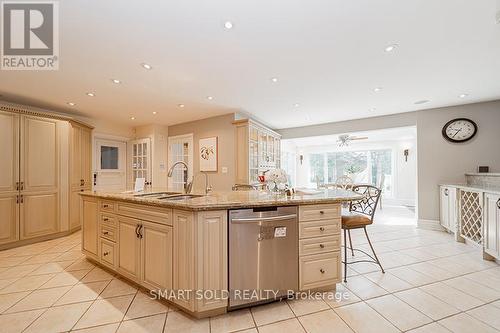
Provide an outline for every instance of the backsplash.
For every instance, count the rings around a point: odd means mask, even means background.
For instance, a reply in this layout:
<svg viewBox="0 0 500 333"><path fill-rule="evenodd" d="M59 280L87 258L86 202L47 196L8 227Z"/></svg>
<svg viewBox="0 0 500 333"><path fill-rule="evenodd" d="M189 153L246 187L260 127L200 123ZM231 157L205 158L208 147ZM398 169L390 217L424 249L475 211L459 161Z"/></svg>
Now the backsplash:
<svg viewBox="0 0 500 333"><path fill-rule="evenodd" d="M500 187L500 173L486 173L482 174L474 173L470 173L465 175L466 177L466 181L467 185L483 186L487 186Z"/></svg>

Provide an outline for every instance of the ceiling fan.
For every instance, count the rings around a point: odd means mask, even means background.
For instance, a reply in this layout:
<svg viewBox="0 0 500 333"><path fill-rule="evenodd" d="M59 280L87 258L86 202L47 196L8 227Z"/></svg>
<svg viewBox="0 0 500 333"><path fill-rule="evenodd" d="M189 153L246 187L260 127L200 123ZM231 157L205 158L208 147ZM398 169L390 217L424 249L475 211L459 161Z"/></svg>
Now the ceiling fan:
<svg viewBox="0 0 500 333"><path fill-rule="evenodd" d="M358 140L365 140L369 138L367 137L362 137L352 136L348 134L342 134L344 135L339 135L337 142L339 147L341 147L348 146L351 141Z"/></svg>

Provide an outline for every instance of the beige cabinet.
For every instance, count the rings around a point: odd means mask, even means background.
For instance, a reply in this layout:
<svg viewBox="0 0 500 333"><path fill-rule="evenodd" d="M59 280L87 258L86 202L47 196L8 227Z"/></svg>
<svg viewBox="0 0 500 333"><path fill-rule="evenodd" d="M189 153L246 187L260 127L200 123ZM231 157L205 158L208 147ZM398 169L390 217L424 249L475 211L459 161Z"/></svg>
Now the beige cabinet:
<svg viewBox="0 0 500 333"><path fill-rule="evenodd" d="M85 254L89 255L96 260L98 253L98 233L99 215L99 211L98 200L95 198L83 197L81 201L81 214L83 223L82 228L82 249Z"/></svg>
<svg viewBox="0 0 500 333"><path fill-rule="evenodd" d="M140 248L141 244L138 230L141 224L141 220L129 218L119 216L118 219L118 232L119 246L118 263L117 268L118 272L131 279L137 282L140 280Z"/></svg>
<svg viewBox="0 0 500 333"><path fill-rule="evenodd" d="M440 222L443 227L447 230L454 233L457 232L458 214L457 188L453 187L445 186L440 186Z"/></svg>
<svg viewBox="0 0 500 333"><path fill-rule="evenodd" d="M79 193L92 188L91 181L91 150L92 152L91 132L88 128L75 124L71 124L70 135L70 169L69 210L69 228L71 231L80 227Z"/></svg>
<svg viewBox="0 0 500 333"><path fill-rule="evenodd" d="M244 119L233 122L236 128L236 145L237 149L236 156L236 183L241 184L253 184L258 183L258 175L262 172L271 169L280 168L280 148L281 136L277 133L266 127L250 119Z"/></svg>
<svg viewBox="0 0 500 333"><path fill-rule="evenodd" d="M155 223L143 222L140 230L141 240L141 256L142 284L151 289L158 290L172 289L172 252L173 236L172 227Z"/></svg>
<svg viewBox="0 0 500 333"><path fill-rule="evenodd" d="M484 206L484 251L488 254L497 259L500 259L500 194L485 193Z"/></svg>

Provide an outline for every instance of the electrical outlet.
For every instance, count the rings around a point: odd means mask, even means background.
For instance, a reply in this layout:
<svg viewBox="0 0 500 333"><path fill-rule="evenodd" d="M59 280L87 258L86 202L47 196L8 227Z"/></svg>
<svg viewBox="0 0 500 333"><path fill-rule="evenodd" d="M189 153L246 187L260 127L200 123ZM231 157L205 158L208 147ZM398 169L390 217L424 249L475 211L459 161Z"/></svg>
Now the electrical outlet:
<svg viewBox="0 0 500 333"><path fill-rule="evenodd" d="M221 168L222 174L227 174L228 172L228 168L227 167L223 167Z"/></svg>

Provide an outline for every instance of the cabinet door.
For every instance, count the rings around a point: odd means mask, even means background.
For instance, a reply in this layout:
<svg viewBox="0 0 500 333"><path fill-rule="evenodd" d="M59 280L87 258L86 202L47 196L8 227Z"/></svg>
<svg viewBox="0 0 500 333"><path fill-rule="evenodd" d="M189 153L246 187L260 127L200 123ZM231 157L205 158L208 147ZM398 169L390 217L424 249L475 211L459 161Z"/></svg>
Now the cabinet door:
<svg viewBox="0 0 500 333"><path fill-rule="evenodd" d="M153 290L159 289L164 290L172 288L172 227L154 223L142 222L143 228L139 231L142 235L141 244L141 251L142 281L149 288Z"/></svg>
<svg viewBox="0 0 500 333"><path fill-rule="evenodd" d="M71 174L71 189L77 189L81 187L82 179L82 163L81 140L81 135L82 129L77 126L72 126L71 133L71 164L70 168Z"/></svg>
<svg viewBox="0 0 500 333"><path fill-rule="evenodd" d="M83 237L82 246L83 250L97 257L98 251L98 215L99 213L98 202L96 198L91 198L83 197L80 202L81 202L81 206L82 230Z"/></svg>
<svg viewBox="0 0 500 333"><path fill-rule="evenodd" d="M69 203L70 207L69 208L69 229L72 230L80 226L80 197L79 193L82 191L78 189L72 189L70 192Z"/></svg>
<svg viewBox="0 0 500 333"><path fill-rule="evenodd" d="M485 243L485 252L489 254L498 258L500 253L499 252L499 240L500 206L500 195L486 194L485 197L485 235L484 239Z"/></svg>
<svg viewBox="0 0 500 333"><path fill-rule="evenodd" d="M447 229L450 229L449 202L449 189L445 187L440 187L440 221L442 226Z"/></svg>
<svg viewBox="0 0 500 333"><path fill-rule="evenodd" d="M195 273L194 269L195 261L195 234L194 217L192 212L174 210L173 217L174 242L173 279L173 290L195 290ZM187 298L177 298L174 302L191 311L194 311L194 298Z"/></svg>
<svg viewBox="0 0 500 333"><path fill-rule="evenodd" d="M142 222L136 219L121 217L118 217L118 238L119 244L117 269L120 273L133 280L139 282L140 278L140 260L141 256L140 249L140 239L137 234L138 228Z"/></svg>
<svg viewBox="0 0 500 333"><path fill-rule="evenodd" d="M19 232L18 228L19 224L19 205L17 202L17 194L0 194L0 214L1 218L0 229L0 244L10 243L19 239Z"/></svg>
<svg viewBox="0 0 500 333"><path fill-rule="evenodd" d="M21 232L20 239L27 239L46 235L58 232L59 230L59 218L58 214L59 210L59 198L58 193L46 193L39 193L21 194L20 209Z"/></svg>
<svg viewBox="0 0 500 333"><path fill-rule="evenodd" d="M86 128L82 128L81 131L81 177L83 180L83 187L92 187L92 175L91 177L92 169L92 144L91 131Z"/></svg>

